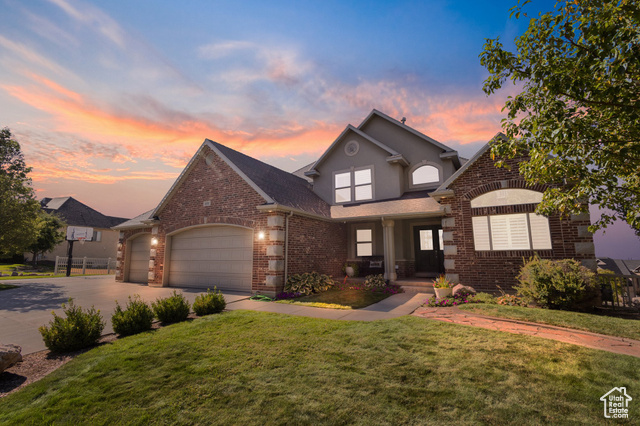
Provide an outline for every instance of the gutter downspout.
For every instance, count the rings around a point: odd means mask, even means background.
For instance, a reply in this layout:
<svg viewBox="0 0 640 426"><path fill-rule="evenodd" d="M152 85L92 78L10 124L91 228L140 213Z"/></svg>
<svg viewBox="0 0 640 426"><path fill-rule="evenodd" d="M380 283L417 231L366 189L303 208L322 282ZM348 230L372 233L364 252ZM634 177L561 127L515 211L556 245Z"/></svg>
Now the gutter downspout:
<svg viewBox="0 0 640 426"><path fill-rule="evenodd" d="M284 264L284 281L283 285L287 285L286 284L288 277L288 247L289 225L289 218L293 216L294 212L290 210L290 212L285 218L285 241Z"/></svg>

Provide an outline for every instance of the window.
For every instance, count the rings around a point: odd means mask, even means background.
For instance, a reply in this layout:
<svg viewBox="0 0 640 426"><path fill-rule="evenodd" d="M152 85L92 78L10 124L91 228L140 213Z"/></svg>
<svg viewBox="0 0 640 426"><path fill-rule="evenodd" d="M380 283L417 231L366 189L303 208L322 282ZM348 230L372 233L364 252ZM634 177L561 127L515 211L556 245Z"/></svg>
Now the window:
<svg viewBox="0 0 640 426"><path fill-rule="evenodd" d="M429 165L423 165L414 170L411 175L412 183L414 185L419 185L431 183L439 183L440 181L439 171L436 167Z"/></svg>
<svg viewBox="0 0 640 426"><path fill-rule="evenodd" d="M98 242L102 241L101 240L102 231L95 231L94 233L94 237L93 241Z"/></svg>
<svg viewBox="0 0 640 426"><path fill-rule="evenodd" d="M534 213L520 213L515 214L484 216L477 216L472 218L472 222L475 250L479 251L522 250L552 250L548 218Z"/></svg>
<svg viewBox="0 0 640 426"><path fill-rule="evenodd" d="M541 202L543 195L541 192L525 189L505 189L488 192L471 200L471 207L473 208L525 204L537 204Z"/></svg>
<svg viewBox="0 0 640 426"><path fill-rule="evenodd" d="M336 173L334 177L335 203L347 203L353 200L358 201L373 200L372 171L370 168L346 172Z"/></svg>
<svg viewBox="0 0 640 426"><path fill-rule="evenodd" d="M372 243L372 229L356 229L356 256L360 257L363 256L373 256Z"/></svg>

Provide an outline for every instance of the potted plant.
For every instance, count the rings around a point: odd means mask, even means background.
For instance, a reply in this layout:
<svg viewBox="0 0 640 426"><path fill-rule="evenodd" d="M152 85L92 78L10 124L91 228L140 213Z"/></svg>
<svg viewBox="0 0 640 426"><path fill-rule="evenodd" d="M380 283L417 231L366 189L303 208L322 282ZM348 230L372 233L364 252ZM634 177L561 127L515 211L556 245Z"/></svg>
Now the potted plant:
<svg viewBox="0 0 640 426"><path fill-rule="evenodd" d="M439 298L444 298L452 295L452 291L453 283L447 279L445 275L441 275L435 279L433 285L435 292L436 298L441 299Z"/></svg>
<svg viewBox="0 0 640 426"><path fill-rule="evenodd" d="M359 270L358 265L357 263L346 263L344 267L343 266L343 271L347 276L352 277L357 277L358 275Z"/></svg>

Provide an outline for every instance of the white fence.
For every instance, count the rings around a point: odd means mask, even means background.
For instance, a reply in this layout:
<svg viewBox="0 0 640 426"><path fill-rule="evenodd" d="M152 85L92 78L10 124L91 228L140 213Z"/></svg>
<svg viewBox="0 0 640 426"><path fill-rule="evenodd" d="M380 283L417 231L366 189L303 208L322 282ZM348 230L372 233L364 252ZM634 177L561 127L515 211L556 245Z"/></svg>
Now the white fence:
<svg viewBox="0 0 640 426"><path fill-rule="evenodd" d="M79 274L83 275L94 274L115 274L116 260L111 258L100 258L74 257L72 260L71 269L71 274L77 275ZM62 274L66 273L68 262L68 257L63 257L57 256L56 259L54 274Z"/></svg>

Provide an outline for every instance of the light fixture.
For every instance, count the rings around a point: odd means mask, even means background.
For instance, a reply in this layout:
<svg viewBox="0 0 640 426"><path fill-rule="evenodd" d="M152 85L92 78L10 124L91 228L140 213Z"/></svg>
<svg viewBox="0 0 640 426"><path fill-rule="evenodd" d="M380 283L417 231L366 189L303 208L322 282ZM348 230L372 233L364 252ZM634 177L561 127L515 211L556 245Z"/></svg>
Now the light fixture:
<svg viewBox="0 0 640 426"><path fill-rule="evenodd" d="M154 237L154 238L151 239L151 245L155 246L156 245L158 244L158 239Z"/></svg>
<svg viewBox="0 0 640 426"><path fill-rule="evenodd" d="M258 231L258 239L260 240L264 240L265 236L265 235L264 231L260 231L259 233Z"/></svg>

